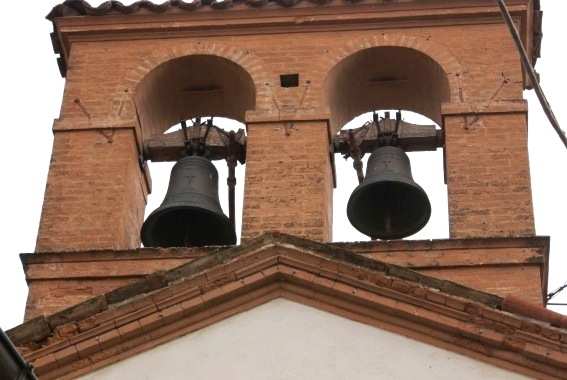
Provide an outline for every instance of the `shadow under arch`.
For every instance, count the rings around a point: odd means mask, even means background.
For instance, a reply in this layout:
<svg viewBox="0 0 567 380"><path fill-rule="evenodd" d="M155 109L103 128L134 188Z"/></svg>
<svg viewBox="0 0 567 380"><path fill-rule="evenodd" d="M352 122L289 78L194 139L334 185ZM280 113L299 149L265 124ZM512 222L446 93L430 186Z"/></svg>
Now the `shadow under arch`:
<svg viewBox="0 0 567 380"><path fill-rule="evenodd" d="M194 54L168 60L155 67L142 78L135 89L133 98L144 138L148 138L162 133L182 120L210 115L230 118L243 122L246 110L254 110L256 101L256 90L254 82L250 74L240 65L228 59L216 55Z"/></svg>
<svg viewBox="0 0 567 380"><path fill-rule="evenodd" d="M349 121L356 116L377 109L405 109L424 115L441 125L441 103L450 101L450 85L446 74L441 65L425 53L412 48L396 46L377 46L358 51L339 61L330 71L325 80L324 89L324 100L330 111L331 130L336 133Z"/></svg>

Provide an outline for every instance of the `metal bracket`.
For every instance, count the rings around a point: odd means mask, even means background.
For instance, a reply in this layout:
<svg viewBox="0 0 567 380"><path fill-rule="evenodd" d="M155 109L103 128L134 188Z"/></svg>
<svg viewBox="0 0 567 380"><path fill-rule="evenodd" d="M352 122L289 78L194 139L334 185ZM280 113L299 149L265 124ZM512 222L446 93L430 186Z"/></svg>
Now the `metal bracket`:
<svg viewBox="0 0 567 380"><path fill-rule="evenodd" d="M380 119L376 113L373 114L373 120L366 123L361 127L354 129L340 131L334 138L334 151L344 156L345 160L351 157L356 160L357 151L362 156L367 153L371 153L375 148L388 145L397 146L407 152L412 151L434 151L444 145L444 138L441 130L437 130L435 125L419 125L406 122L402 120L400 111L397 114L395 120L390 119L390 115L387 111L384 116Z"/></svg>
<svg viewBox="0 0 567 380"><path fill-rule="evenodd" d="M192 126L187 126L186 120L181 122L181 129L173 132L152 137L144 141L144 158L153 162L176 161L187 155L202 155L211 160L226 160L229 156L229 154L234 156L237 161L244 165L246 157L246 142L247 138L243 129L233 132L226 131L214 125L212 119L202 122L198 117ZM232 132L234 137L230 138Z"/></svg>

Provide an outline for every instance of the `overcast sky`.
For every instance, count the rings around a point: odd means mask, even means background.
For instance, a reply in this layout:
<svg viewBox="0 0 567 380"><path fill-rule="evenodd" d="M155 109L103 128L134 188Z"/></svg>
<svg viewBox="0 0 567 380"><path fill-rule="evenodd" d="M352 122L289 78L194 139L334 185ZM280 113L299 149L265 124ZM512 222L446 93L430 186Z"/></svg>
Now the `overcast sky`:
<svg viewBox="0 0 567 380"><path fill-rule="evenodd" d="M0 168L1 180L0 195L0 233L2 248L0 262L0 328L7 330L23 322L27 287L18 254L34 252L36 238L52 144L52 120L58 117L64 82L60 77L50 40L52 24L44 18L54 6L63 1L33 0L24 3L12 2L0 26L3 50L2 75L2 99L0 107L4 121ZM567 183L565 172L567 152L544 115L533 91L526 91L525 96L530 101L529 124L529 140L531 172L537 235L551 236L551 252L549 276L549 292L567 282L567 234L565 230L567 211L565 191ZM567 105L564 93L566 84L563 59L566 31L564 16L567 12L567 1L553 0L540 0L544 12L542 56L536 66L545 93L561 125L567 128ZM443 184L441 169L432 176L430 168L441 168L441 155L441 151L428 155L427 159L412 160L413 177L428 193L433 205L432 219L424 230L412 238L430 239L448 237L446 197L446 188ZM335 223L341 227L335 229L334 241L366 240L350 227L341 213L356 182L351 160L346 162L337 156L339 187L335 192ZM150 211L161 203L170 171L151 167L155 187L148 206ZM567 303L567 290L552 301ZM549 307L566 314L566 307ZM361 126L366 119L356 121L351 127ZM223 185L225 173L221 172L220 177ZM91 5L98 5L102 1L91 1ZM221 192L221 201L226 204L225 197ZM411 122L421 121L406 117ZM242 182L236 188L242 191ZM240 166L237 171L244 172Z"/></svg>

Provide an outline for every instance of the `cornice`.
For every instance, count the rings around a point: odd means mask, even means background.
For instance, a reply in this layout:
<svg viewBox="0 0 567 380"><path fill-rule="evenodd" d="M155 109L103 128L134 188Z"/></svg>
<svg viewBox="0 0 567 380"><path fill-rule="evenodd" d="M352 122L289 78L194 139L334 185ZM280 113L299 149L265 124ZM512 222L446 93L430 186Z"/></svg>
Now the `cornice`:
<svg viewBox="0 0 567 380"><path fill-rule="evenodd" d="M86 373L206 326L276 298L285 298L395 332L538 378L562 378L566 373L567 318L543 308L477 291L452 282L433 278L401 267L374 260L341 248L279 233L264 235L236 247L218 249L172 270L155 274L134 284L123 287L48 317L40 317L9 331L9 336L20 348L42 378L69 378Z"/></svg>
<svg viewBox="0 0 567 380"><path fill-rule="evenodd" d="M503 23L500 12L495 2L487 0L458 1L452 0L430 0L426 1L406 0L395 1L387 0L254 0L201 1L189 2L174 0L158 4L148 1L141 1L125 6L117 1L108 1L95 8L82 0L68 0L53 8L46 18L53 23L52 43L56 54L60 54L59 63L62 75L66 76L66 68L72 44L76 42L93 41L151 39L228 35L299 33L330 30L334 31L357 30L372 28L383 30L397 28L494 23ZM528 54L533 54L533 63L539 55L541 17L536 17L539 13L539 3L528 0L513 0L506 3L518 26L524 46L529 46Z"/></svg>

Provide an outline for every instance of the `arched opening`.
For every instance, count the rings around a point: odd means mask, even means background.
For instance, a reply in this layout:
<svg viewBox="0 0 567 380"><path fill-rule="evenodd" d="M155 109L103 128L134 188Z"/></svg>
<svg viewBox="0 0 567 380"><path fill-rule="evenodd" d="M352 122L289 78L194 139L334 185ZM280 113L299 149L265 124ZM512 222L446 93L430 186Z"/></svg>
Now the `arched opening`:
<svg viewBox="0 0 567 380"><path fill-rule="evenodd" d="M162 133L173 125L190 118L210 116L230 118L242 122L246 111L255 108L256 93L254 83L249 73L239 65L225 58L209 55L192 55L171 60L158 66L145 76L136 88L134 98L143 135L145 139Z"/></svg>
<svg viewBox="0 0 567 380"><path fill-rule="evenodd" d="M330 124L333 132L362 127L368 120L372 121L372 112L378 110L395 110L402 110L404 120L414 124L435 125L440 129L441 121L441 103L449 100L449 83L446 74L440 65L430 57L415 49L388 46L371 48L360 51L340 61L330 72L325 82L325 101L330 110ZM444 179L442 150L437 150L435 145L428 149L406 150L410 158L413 178L425 191L430 199L432 208L431 217L426 226L410 238L415 239L448 237L447 191ZM358 184L356 172L352 167L353 160L346 161L337 156L335 160L337 176L337 187L334 192L333 223L333 241L369 240L368 236L364 235L351 226L346 215L346 206L352 192ZM369 153L363 161L365 171Z"/></svg>
<svg viewBox="0 0 567 380"><path fill-rule="evenodd" d="M227 132L245 128L243 124L245 112L255 108L255 88L253 80L247 71L232 61L221 57L209 55L193 55L170 60L160 65L147 74L135 89L134 99L144 141L144 159L148 161L152 177L152 193L148 198L145 219L153 211L161 205L168 188L171 170L176 161L183 157L185 139L183 133L171 134L180 128L180 122L193 119L214 117L213 125ZM221 206L225 215L229 215L227 182L228 172L226 158L216 154L213 163L219 174L218 189ZM238 178L235 190L235 210L241 210L244 172L242 165L237 165L236 172ZM237 238L240 234L241 213L237 211L235 215L235 227ZM145 149L151 145L153 149Z"/></svg>
<svg viewBox="0 0 567 380"><path fill-rule="evenodd" d="M441 102L449 100L449 83L445 73L440 65L428 56L421 52L413 49L402 47L376 47L360 51L340 61L330 72L325 82L326 105L330 108L331 116L331 126L334 132L340 130L344 125L355 117L369 111L381 109L401 109L413 111L427 117L436 123L441 125Z"/></svg>

